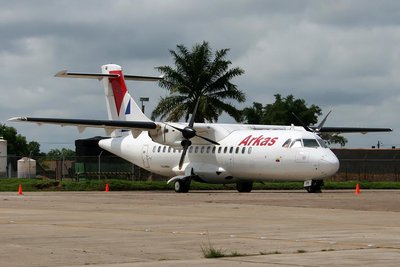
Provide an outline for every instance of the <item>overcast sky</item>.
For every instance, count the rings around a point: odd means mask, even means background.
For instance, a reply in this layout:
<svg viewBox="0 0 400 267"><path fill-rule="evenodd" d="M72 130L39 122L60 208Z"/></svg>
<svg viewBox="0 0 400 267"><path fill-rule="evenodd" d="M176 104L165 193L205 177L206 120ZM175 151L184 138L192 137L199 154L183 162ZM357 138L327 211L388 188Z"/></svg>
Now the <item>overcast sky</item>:
<svg viewBox="0 0 400 267"><path fill-rule="evenodd" d="M228 55L233 67L240 66L246 73L233 81L246 94L247 102L236 107L251 106L254 101L266 104L274 101L274 94L279 93L285 96L289 94L321 107L324 113L334 110L325 126L393 127L394 132L382 134L348 134L348 147L370 147L381 141L385 147L400 146L399 134L400 92L400 1L282 1L236 1L194 0L92 1L0 1L1 6L0 13L0 122L15 128L30 141L39 141L43 152L53 148L74 147L74 140L104 134L103 130L89 130L80 135L75 127L41 126L30 124L5 122L8 118L16 116L30 116L103 119L107 118L103 89L97 80L65 79L52 77L57 71L65 69L77 72L100 72L100 66L107 63L121 64L126 74L145 75L161 75L153 67L174 64L168 51L175 48L178 43L191 47L196 43L208 41L213 49L231 48ZM149 115L159 100L166 92L155 83L127 82L131 93L137 101L142 96L151 97L145 111ZM220 122L234 122L229 117L221 116Z"/></svg>

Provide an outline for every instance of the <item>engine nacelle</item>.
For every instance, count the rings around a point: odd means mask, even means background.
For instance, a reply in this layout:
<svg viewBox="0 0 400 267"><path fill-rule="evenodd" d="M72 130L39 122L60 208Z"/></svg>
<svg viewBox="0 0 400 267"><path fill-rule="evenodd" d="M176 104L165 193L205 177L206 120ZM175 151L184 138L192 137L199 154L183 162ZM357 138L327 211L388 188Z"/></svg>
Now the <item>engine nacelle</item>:
<svg viewBox="0 0 400 267"><path fill-rule="evenodd" d="M181 132L165 124L158 124L158 125L157 129L149 131L149 135L153 141L158 143L176 148L182 148L182 144L181 144L184 139Z"/></svg>

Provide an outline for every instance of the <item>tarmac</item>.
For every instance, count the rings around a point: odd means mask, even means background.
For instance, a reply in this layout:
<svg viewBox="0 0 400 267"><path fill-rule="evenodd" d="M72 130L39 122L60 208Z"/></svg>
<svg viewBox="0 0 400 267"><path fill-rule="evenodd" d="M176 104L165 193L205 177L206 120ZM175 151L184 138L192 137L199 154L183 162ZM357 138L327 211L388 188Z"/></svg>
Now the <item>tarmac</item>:
<svg viewBox="0 0 400 267"><path fill-rule="evenodd" d="M238 193L234 191L194 191L186 194L171 192L114 192L111 187L109 192L25 192L21 197L15 192L0 192L0 266L114 266L118 267L137 266L370 266L399 266L400 258L400 190L362 190L358 196L351 190L324 191L320 194L310 194L303 191L254 191L250 193ZM226 257L207 259L202 252L211 248L223 253Z"/></svg>

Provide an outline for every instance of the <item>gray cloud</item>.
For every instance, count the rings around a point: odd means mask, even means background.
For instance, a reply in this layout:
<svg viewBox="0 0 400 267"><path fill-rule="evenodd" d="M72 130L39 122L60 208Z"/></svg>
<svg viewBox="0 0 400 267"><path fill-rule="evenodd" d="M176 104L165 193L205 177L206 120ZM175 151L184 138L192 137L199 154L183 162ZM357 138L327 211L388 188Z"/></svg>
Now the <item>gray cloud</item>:
<svg viewBox="0 0 400 267"><path fill-rule="evenodd" d="M0 14L0 93L0 121L4 122L7 118L18 115L88 118L105 118L106 114L101 86L95 81L53 78L54 73L62 69L74 71L98 72L101 64L112 63L121 64L127 73L146 75L159 75L153 67L173 64L168 51L180 43L190 47L206 39L214 49L231 48L229 56L234 66L241 66L247 73L234 81L246 93L248 102L238 107L250 106L253 101L265 103L273 101L275 93L290 94L322 107L325 112L331 108L335 111L329 122L333 125L384 126L400 128L395 115L400 101L399 87L400 55L398 44L400 40L400 4L396 1L227 1L179 1L67 1L0 1L1 7ZM43 141L42 149L54 147L51 143L87 137L100 132L90 131L80 136L74 128L13 124L27 139ZM155 84L128 83L134 97L148 96L152 99L147 105L148 113L153 109L158 99L166 93ZM379 138L386 144L396 143L397 133L385 135L350 136L350 146L369 146ZM232 121L227 116L222 116L219 122Z"/></svg>

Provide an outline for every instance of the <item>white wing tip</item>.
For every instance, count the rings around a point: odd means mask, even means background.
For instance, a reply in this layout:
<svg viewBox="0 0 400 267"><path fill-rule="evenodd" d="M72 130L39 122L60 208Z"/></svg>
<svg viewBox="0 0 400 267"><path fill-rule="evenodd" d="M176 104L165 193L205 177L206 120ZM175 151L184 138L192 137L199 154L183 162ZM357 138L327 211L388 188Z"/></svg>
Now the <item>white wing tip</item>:
<svg viewBox="0 0 400 267"><path fill-rule="evenodd" d="M67 75L67 70L62 70L58 72L53 76L56 77L66 77Z"/></svg>
<svg viewBox="0 0 400 267"><path fill-rule="evenodd" d="M14 122L17 121L25 121L28 119L25 117L14 117L7 120L8 121Z"/></svg>

